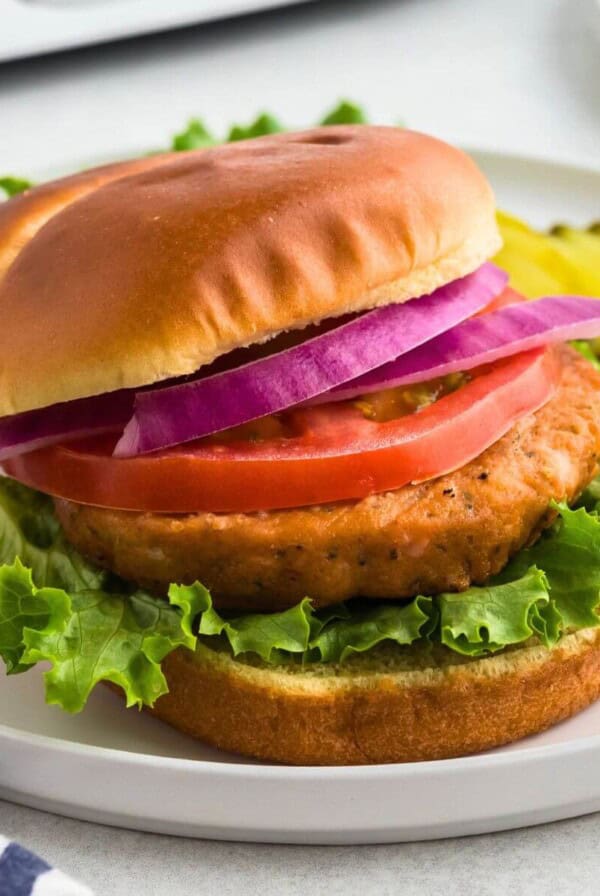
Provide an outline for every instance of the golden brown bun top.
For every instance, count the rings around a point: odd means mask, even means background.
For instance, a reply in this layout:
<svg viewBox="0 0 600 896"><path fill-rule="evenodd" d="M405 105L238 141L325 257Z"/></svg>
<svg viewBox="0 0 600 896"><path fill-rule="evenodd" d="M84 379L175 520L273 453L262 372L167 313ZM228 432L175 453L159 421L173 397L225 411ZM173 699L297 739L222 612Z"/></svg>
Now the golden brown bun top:
<svg viewBox="0 0 600 896"><path fill-rule="evenodd" d="M158 156L105 167L50 183L0 205L0 305L2 312L0 387L0 416L126 387L133 387L191 373L226 352L325 318L419 296L473 270L500 247L491 188L473 162L464 153L430 137L397 128L342 126L274 136L178 155Z"/></svg>

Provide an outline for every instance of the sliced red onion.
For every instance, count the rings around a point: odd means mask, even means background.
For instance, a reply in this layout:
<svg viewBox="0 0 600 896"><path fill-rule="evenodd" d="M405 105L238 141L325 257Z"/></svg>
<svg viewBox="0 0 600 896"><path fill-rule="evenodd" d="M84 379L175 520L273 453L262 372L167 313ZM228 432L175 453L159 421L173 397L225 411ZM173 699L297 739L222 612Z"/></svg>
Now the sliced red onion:
<svg viewBox="0 0 600 896"><path fill-rule="evenodd" d="M505 287L507 275L489 262L472 273L446 285L426 296L401 304L393 304L364 313L348 322L286 350L221 373L166 388L146 391L136 395L134 413L115 449L115 456L125 457L150 452L216 433L299 404L386 363L452 327L489 303Z"/></svg>
<svg viewBox="0 0 600 896"><path fill-rule="evenodd" d="M122 429L131 416L133 409L135 394L133 390L123 390L82 399L56 404L48 407L0 418L0 460L70 439Z"/></svg>
<svg viewBox="0 0 600 896"><path fill-rule="evenodd" d="M508 306L497 311L464 321L452 329L432 339L414 350L379 368L314 399L311 404L345 400L376 391L423 382L455 372L468 370L508 356L548 344L600 336L600 300L575 296L559 296Z"/></svg>

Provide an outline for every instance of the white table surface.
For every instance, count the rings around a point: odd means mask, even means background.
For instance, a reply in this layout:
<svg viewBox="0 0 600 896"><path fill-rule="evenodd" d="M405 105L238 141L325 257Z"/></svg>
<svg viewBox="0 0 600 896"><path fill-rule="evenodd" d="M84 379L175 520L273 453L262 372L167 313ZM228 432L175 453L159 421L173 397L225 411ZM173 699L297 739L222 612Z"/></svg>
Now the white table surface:
<svg viewBox="0 0 600 896"><path fill-rule="evenodd" d="M343 95L365 104L374 120L405 123L464 144L600 164L600 47L591 19L592 0L340 0L141 40L0 66L0 171L20 174L63 167L66 162L161 146L192 115L200 115L220 133L232 119L246 121L266 108L292 126L311 122ZM594 894L598 892L600 817L596 816L524 831L437 843L357 848L280 847L209 843L124 832L62 819L0 802L0 831L23 841L51 861L94 886L99 896L222 894L383 894L505 894Z"/></svg>
<svg viewBox="0 0 600 896"><path fill-rule="evenodd" d="M599 815L507 833L434 842L362 847L273 846L199 841L124 831L68 820L0 803L0 829L20 839L63 869L94 887L97 896L350 896L522 896L598 896L600 860L598 853L600 822Z"/></svg>

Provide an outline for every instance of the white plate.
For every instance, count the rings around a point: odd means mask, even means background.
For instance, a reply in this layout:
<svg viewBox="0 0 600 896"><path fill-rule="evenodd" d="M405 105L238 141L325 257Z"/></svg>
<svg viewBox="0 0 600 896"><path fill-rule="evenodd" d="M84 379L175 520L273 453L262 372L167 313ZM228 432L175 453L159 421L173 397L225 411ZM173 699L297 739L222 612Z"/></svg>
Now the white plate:
<svg viewBox="0 0 600 896"><path fill-rule="evenodd" d="M34 672L10 679L0 675L0 797L82 819L164 833L213 838L276 842L332 844L390 842L481 833L544 822L600 810L600 703L537 737L476 757L430 763L325 769L263 765L213 751L177 733L148 716L126 710L114 695L99 688L82 715L71 717L44 704L40 674ZM600 217L600 171L485 152L474 154L493 181L502 206L542 226L561 219L584 225Z"/></svg>

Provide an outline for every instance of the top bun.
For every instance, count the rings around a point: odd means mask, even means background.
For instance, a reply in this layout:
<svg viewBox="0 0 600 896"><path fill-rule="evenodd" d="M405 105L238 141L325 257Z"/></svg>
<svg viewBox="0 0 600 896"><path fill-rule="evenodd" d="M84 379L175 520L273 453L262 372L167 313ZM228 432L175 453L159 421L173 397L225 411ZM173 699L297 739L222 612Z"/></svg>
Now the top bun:
<svg viewBox="0 0 600 896"><path fill-rule="evenodd" d="M492 192L485 178L467 155L433 138L398 128L342 126L272 136L184 154L157 156L97 169L39 187L0 205L0 306L2 310L0 385L0 416L192 373L224 353L327 318L419 296L472 271L500 247Z"/></svg>

